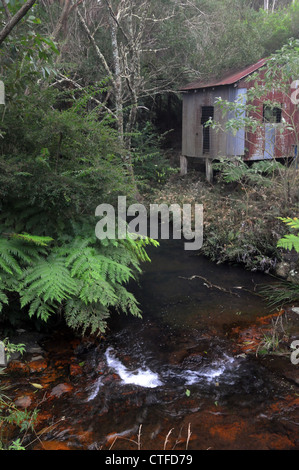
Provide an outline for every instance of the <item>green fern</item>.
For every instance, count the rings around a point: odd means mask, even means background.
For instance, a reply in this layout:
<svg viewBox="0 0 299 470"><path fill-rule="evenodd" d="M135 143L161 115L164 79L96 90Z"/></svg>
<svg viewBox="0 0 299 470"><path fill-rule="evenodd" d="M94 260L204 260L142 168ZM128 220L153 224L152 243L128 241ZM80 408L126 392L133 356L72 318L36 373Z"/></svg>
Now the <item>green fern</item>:
<svg viewBox="0 0 299 470"><path fill-rule="evenodd" d="M31 262L31 258L23 250L19 243L15 243L7 239L0 239L0 269L9 274L17 274L22 275L22 269L20 265L20 259L29 263Z"/></svg>
<svg viewBox="0 0 299 470"><path fill-rule="evenodd" d="M27 310L29 317L35 316L45 322L59 311L64 313L67 324L72 328L81 328L84 333L88 328L92 332L104 332L111 309L141 317L138 303L133 295L127 290L126 286L130 280L135 280L136 274L141 272L140 262L150 261L145 248L150 244L157 246L158 242L145 238L134 240L130 237L124 240L106 240L100 241L95 238L85 238L77 237L72 241L68 237L62 245L49 246L53 238L36 236L24 234L12 234L7 238L0 238L0 309L9 302L7 292L18 292L20 300L20 307Z"/></svg>
<svg viewBox="0 0 299 470"><path fill-rule="evenodd" d="M241 157L236 157L232 159L228 158L221 158L219 163L213 164L213 168L220 171L223 180L227 183L238 182L238 183L245 182L254 185L270 185L272 180L266 177L270 176L278 170L283 168L282 164L273 160L255 162L250 168L247 164Z"/></svg>
<svg viewBox="0 0 299 470"><path fill-rule="evenodd" d="M299 253L299 236L293 234L290 234L286 235L278 241L277 246L288 250L296 249L294 250Z"/></svg>
<svg viewBox="0 0 299 470"><path fill-rule="evenodd" d="M11 238L17 238L15 239L21 240L32 243L39 246L48 246L48 245L52 240L53 242L53 238L49 237L41 236L37 236L31 235L27 233L17 234L13 233L15 234L10 235L13 237Z"/></svg>
<svg viewBox="0 0 299 470"><path fill-rule="evenodd" d="M133 275L132 270L128 267L102 254L94 246L86 246L86 242L82 241L73 246L69 255L66 259L66 266L71 268L71 274L73 277L77 277L88 282L103 282L109 279L112 283L119 282L127 282Z"/></svg>
<svg viewBox="0 0 299 470"><path fill-rule="evenodd" d="M6 287L4 283L2 282L2 278L0 278L0 312L1 312L3 308L3 304L9 305L7 304L9 303L7 295L5 293L5 287Z"/></svg>
<svg viewBox="0 0 299 470"><path fill-rule="evenodd" d="M45 253L42 244L42 239L45 237L39 237L39 243L36 243L33 237L28 236L26 240L20 234L12 234L7 238L0 238L0 269L10 274L22 274L22 265L30 265L40 257L40 255ZM49 238L45 238L46 242Z"/></svg>
<svg viewBox="0 0 299 470"><path fill-rule="evenodd" d="M46 259L41 259L35 263L33 267L26 269L23 273L23 279L20 291L21 295L21 306L23 307L36 298L42 298L44 302L53 301L61 302L72 295L76 294L77 285L66 266L65 265L65 259L58 257L54 254L52 254Z"/></svg>
<svg viewBox="0 0 299 470"><path fill-rule="evenodd" d="M35 298L30 302L30 307L28 311L28 314L30 318L34 316L34 315L38 318L39 318L43 321L47 321L51 315L53 315L58 312L57 311L59 307L59 305L54 302L46 302L41 298Z"/></svg>
<svg viewBox="0 0 299 470"><path fill-rule="evenodd" d="M25 268L32 265L39 260L45 253L45 247L50 240L49 237L37 237L26 234L9 233L6 237L0 237L0 311L2 311L4 304L8 305L9 303L7 293L10 292L18 291L20 286L20 279L22 278Z"/></svg>
<svg viewBox="0 0 299 470"><path fill-rule="evenodd" d="M69 327L75 330L81 329L83 336L88 329L92 334L105 331L107 327L107 320L110 315L110 311L101 304L97 303L93 303L86 305L78 299L72 298L67 301L65 305L65 315L66 321Z"/></svg>
<svg viewBox="0 0 299 470"><path fill-rule="evenodd" d="M292 228L299 230L299 219L297 217L293 218L285 218L279 217L278 219L282 221L286 224Z"/></svg>
<svg viewBox="0 0 299 470"><path fill-rule="evenodd" d="M277 246L285 249L290 250L295 249L295 251L299 253L299 235L291 234L287 234L278 241ZM288 226L293 229L299 230L299 219L297 218L280 218L282 217L278 218L283 221Z"/></svg>

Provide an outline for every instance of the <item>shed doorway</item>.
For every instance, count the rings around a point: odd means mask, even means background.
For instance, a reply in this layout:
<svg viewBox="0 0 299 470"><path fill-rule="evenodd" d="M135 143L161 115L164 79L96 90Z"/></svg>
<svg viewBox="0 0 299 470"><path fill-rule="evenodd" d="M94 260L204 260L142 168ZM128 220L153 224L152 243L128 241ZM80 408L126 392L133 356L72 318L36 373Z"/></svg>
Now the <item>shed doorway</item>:
<svg viewBox="0 0 299 470"><path fill-rule="evenodd" d="M210 139L210 127L205 125L210 119L214 119L214 106L203 106L202 109L202 113L201 124L203 127L203 154L209 154L210 152L210 148L211 144Z"/></svg>

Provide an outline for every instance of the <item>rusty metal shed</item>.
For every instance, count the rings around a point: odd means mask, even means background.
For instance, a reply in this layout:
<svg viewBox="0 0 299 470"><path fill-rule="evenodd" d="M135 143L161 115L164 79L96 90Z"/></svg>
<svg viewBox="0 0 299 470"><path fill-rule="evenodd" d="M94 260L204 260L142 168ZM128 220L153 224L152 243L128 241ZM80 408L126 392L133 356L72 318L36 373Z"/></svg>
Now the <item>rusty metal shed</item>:
<svg viewBox="0 0 299 470"><path fill-rule="evenodd" d="M248 161L253 160L262 160L272 158L289 157L294 155L294 143L290 135L281 131L279 124L283 117L287 121L293 110L294 106L291 101L274 89L263 98L252 103L259 111L259 115L264 116L264 101L270 101L281 103L281 109L275 117L277 125L269 122L265 119L261 119L261 125L255 133L250 132L243 128L239 129L235 135L229 132L216 130L205 126L206 122L211 118L224 129L225 121L235 116L231 112L224 118L221 109L214 105L217 97L232 102L237 100L246 103L247 99L247 91L253 84L248 77L260 69L259 80L263 81L267 59L262 59L256 63L240 71L228 74L221 79L204 83L200 81L193 82L180 89L183 100L183 118L182 141L181 174L187 174L188 158L195 158L205 162L207 179L210 180L212 176L211 161L223 157L231 157L238 156Z"/></svg>

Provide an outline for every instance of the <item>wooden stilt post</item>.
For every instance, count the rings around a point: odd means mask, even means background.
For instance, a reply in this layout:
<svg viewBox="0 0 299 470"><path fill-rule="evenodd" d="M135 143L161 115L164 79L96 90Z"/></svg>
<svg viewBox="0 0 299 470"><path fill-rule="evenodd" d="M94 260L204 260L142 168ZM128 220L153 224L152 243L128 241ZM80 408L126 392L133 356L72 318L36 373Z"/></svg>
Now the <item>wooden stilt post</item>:
<svg viewBox="0 0 299 470"><path fill-rule="evenodd" d="M183 176L187 174L188 166L188 162L187 157L184 156L180 156L180 172L181 176Z"/></svg>
<svg viewBox="0 0 299 470"><path fill-rule="evenodd" d="M212 160L208 158L207 157L205 162L206 164L206 178L209 183L212 183L213 179L213 175Z"/></svg>

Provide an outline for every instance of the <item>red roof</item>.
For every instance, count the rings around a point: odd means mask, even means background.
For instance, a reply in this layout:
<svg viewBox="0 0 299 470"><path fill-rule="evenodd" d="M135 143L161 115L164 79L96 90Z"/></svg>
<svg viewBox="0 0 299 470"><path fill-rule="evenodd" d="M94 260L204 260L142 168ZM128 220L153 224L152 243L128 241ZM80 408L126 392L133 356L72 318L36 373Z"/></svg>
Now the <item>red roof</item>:
<svg viewBox="0 0 299 470"><path fill-rule="evenodd" d="M249 75L257 70L266 64L267 59L262 59L256 63L238 72L232 73L226 76L219 80L212 81L207 83L202 82L199 80L193 82L180 89L180 91L185 91L197 89L208 88L229 85L234 84Z"/></svg>

